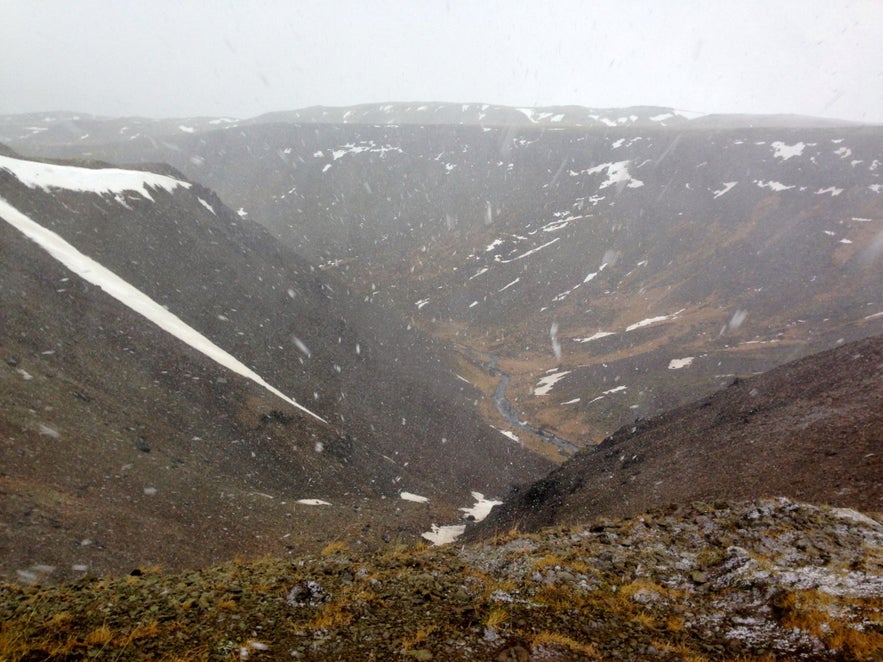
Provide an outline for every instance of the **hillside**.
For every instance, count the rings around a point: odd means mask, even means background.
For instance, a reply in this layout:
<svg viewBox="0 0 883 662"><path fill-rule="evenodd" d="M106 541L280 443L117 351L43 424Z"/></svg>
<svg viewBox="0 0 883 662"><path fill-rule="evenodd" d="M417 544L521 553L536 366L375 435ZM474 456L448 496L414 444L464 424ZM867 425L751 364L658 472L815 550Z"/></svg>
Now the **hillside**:
<svg viewBox="0 0 883 662"><path fill-rule="evenodd" d="M470 534L478 538L507 530L532 531L548 525L583 522L590 518L633 516L659 504L778 496L880 512L883 502L883 336L872 337L787 364L757 376L732 382L729 386L701 400L653 418L625 426L593 448L583 450L541 480L519 489Z"/></svg>
<svg viewBox="0 0 883 662"><path fill-rule="evenodd" d="M85 165L39 163L5 155L0 158L0 312L0 394L2 573L11 578L34 567L54 567L53 579L77 576L83 568L116 573L134 564L154 562L180 568L221 561L240 553L288 554L321 547L339 536L372 547L400 540L415 540L433 524L456 519L473 491L502 494L511 483L542 475L547 465L486 425L470 408L474 396L457 377L435 341L349 293L345 285L279 244L262 228L231 213L212 192L165 167L159 173ZM63 248L52 254L12 223L22 218ZM401 500L403 491L426 497L420 505ZM75 252L76 270L58 256ZM154 318L146 318L141 303L153 305ZM185 328L177 337L170 331L172 323Z"/></svg>

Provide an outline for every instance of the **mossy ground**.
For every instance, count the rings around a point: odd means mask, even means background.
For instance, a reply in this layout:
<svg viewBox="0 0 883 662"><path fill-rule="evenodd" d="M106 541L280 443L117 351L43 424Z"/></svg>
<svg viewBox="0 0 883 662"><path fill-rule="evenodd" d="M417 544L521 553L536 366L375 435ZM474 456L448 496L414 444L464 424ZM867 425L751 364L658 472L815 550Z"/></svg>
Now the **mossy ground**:
<svg viewBox="0 0 883 662"><path fill-rule="evenodd" d="M883 576L878 541L883 529L872 520L853 520L836 511L781 500L733 506L698 505L628 520L608 520L586 527L550 530L527 536L514 533L472 546L402 547L381 553L360 554L342 544L327 547L321 554L296 560L266 559L235 562L197 572L166 574L155 568L116 578L87 577L76 583L50 587L4 585L0 591L0 658L7 660L147 659L170 660L296 659L534 660L615 659L699 660L738 659L883 660Z"/></svg>

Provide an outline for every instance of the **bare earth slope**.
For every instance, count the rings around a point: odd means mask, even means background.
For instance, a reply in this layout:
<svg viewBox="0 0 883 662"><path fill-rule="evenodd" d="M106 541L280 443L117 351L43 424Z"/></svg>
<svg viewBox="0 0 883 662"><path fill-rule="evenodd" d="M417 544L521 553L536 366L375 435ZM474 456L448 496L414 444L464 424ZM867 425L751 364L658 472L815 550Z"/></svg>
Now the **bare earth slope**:
<svg viewBox="0 0 883 662"><path fill-rule="evenodd" d="M876 336L781 366L761 375L740 381L704 399L652 419L622 428L595 448L583 450L545 478L516 492L473 532L480 536L514 528L531 531L546 525L583 521L598 516L629 516L666 503L681 503L693 500L738 499L777 495L874 511L883 510L883 336Z"/></svg>

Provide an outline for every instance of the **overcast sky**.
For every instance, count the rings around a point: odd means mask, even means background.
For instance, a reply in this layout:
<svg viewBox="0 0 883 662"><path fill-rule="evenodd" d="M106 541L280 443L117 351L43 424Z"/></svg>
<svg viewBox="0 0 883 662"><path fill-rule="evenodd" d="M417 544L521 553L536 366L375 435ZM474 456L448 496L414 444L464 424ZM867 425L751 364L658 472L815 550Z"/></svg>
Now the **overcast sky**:
<svg viewBox="0 0 883 662"><path fill-rule="evenodd" d="M0 0L0 113L67 110L114 116L178 117L200 115L244 117L314 105L340 105L384 101L477 101L521 106L571 104L599 107L658 105L703 112L792 113L883 123L883 0L759 0L644 0L527 2L475 0L326 1L124 0Z"/></svg>

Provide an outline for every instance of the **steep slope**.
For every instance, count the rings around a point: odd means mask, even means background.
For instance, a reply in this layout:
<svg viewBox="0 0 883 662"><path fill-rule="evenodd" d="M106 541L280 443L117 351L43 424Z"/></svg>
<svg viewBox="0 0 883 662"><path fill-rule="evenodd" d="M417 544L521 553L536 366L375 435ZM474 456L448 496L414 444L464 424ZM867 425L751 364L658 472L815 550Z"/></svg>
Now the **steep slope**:
<svg viewBox="0 0 883 662"><path fill-rule="evenodd" d="M578 522L597 517L626 517L666 503L783 496L876 512L883 508L883 336L876 336L792 362L758 376L734 382L728 387L700 401L622 428L599 445L579 452L545 478L518 490L471 533L480 536L515 528L529 531L553 524Z"/></svg>
<svg viewBox="0 0 883 662"><path fill-rule="evenodd" d="M877 127L800 125L791 118L731 118L666 126L568 127L435 125L257 124L224 131L170 136L163 145L128 141L88 148L69 144L64 151L127 160L166 160L216 189L242 216L259 221L289 245L323 263L366 297L393 306L428 332L461 346L460 371L483 392L478 404L487 421L539 449L549 444L498 414L493 402L498 375L482 374L482 365L494 361L509 378L507 396L517 420L554 433L576 447L597 443L625 421L654 415L717 389L734 375L752 374L821 349L883 331L881 288L883 277L883 130Z"/></svg>
<svg viewBox="0 0 883 662"><path fill-rule="evenodd" d="M338 280L322 274L249 221L241 221L209 191L174 174L40 163L4 155L0 160L2 283L0 287L2 399L4 567L7 574L31 565L71 567L94 563L97 568L118 570L150 559L179 567L246 553L309 548L339 537L375 544L402 536L415 538L438 519L453 518L474 489L500 494L510 483L541 472L544 463L487 426L471 409L472 395L444 362L430 340L375 305L355 300ZM196 341L183 341L141 315L133 299L152 299L158 314L168 313L224 350L261 378L259 382L208 357ZM98 263L74 273L12 225L21 216ZM101 266L134 288L111 297L106 283L93 277ZM429 505L399 507L403 489L429 496ZM333 507L305 513L292 503L300 498L328 501Z"/></svg>

